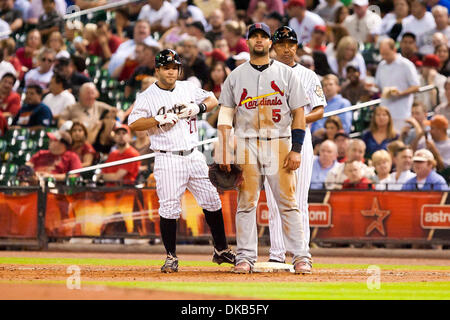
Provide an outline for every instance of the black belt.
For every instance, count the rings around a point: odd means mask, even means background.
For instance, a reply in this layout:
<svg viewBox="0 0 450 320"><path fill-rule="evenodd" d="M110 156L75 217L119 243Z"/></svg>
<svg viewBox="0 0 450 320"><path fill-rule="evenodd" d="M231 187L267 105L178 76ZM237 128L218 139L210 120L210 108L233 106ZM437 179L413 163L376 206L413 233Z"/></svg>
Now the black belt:
<svg viewBox="0 0 450 320"><path fill-rule="evenodd" d="M170 153L176 155L183 156L187 156L191 154L195 149L196 148L193 148L189 150L177 151L168 151L160 150L155 152L166 153Z"/></svg>

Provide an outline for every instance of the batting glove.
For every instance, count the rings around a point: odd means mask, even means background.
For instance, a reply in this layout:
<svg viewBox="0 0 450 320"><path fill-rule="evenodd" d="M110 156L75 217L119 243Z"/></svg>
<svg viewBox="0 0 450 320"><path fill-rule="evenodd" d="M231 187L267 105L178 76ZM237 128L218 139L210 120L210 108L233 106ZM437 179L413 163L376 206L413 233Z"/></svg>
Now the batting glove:
<svg viewBox="0 0 450 320"><path fill-rule="evenodd" d="M181 109L178 115L178 117L179 119L188 118L192 117L196 115L200 112L200 106L194 103L187 103L189 104L184 104L184 108Z"/></svg>
<svg viewBox="0 0 450 320"><path fill-rule="evenodd" d="M158 123L159 126L168 125L166 124L174 125L178 122L179 118L176 114L172 113L167 113L163 115L156 115L154 118Z"/></svg>

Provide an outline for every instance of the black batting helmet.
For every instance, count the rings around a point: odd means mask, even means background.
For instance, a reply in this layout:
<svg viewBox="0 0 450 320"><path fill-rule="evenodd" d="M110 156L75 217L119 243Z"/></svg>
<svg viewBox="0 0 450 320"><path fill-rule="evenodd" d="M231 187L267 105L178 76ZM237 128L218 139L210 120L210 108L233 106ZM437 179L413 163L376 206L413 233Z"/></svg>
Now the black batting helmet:
<svg viewBox="0 0 450 320"><path fill-rule="evenodd" d="M171 49L164 49L157 54L155 58L155 67L159 67L173 63L181 66L182 64L180 57L177 53L177 52Z"/></svg>
<svg viewBox="0 0 450 320"><path fill-rule="evenodd" d="M272 41L274 45L275 44L280 41L285 39L290 40L296 43L298 43L298 41L296 33L293 29L287 26L282 26L275 31L272 37Z"/></svg>

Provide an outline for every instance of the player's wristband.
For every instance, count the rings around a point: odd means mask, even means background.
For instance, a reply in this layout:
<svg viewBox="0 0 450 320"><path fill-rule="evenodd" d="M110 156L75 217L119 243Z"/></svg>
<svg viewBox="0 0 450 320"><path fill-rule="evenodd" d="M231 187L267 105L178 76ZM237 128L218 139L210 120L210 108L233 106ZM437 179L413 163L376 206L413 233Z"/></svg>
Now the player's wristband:
<svg viewBox="0 0 450 320"><path fill-rule="evenodd" d="M291 151L298 152L296 153L301 153L302 147L304 140L305 134L305 130L301 129L294 129L291 131L292 139L292 146Z"/></svg>
<svg viewBox="0 0 450 320"><path fill-rule="evenodd" d="M197 106L199 106L199 110L198 114L202 114L202 113L206 112L207 108L206 104L205 103L201 103Z"/></svg>

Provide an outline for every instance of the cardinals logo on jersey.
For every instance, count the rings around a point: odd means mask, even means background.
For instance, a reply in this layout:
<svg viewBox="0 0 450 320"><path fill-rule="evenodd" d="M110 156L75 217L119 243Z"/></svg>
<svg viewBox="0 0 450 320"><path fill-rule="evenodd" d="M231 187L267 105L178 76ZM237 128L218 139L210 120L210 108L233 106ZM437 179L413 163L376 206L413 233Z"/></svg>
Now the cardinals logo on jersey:
<svg viewBox="0 0 450 320"><path fill-rule="evenodd" d="M278 92L282 95L280 96L284 96L284 91L283 91L279 88L275 82L276 81L271 81L271 88L276 92Z"/></svg>

